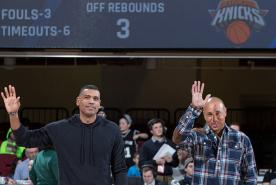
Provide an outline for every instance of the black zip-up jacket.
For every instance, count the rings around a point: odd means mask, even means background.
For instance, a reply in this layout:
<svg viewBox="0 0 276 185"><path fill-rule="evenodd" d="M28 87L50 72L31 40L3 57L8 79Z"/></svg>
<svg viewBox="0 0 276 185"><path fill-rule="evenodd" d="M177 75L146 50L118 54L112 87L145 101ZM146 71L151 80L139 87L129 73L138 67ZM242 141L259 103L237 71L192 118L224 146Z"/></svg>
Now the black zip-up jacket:
<svg viewBox="0 0 276 185"><path fill-rule="evenodd" d="M96 121L91 124L85 124L80 121L79 115L75 115L67 120L62 120L48 124L40 129L34 130L29 130L22 126L18 129L14 131L15 136L18 144L27 147L45 147L53 144L58 156L59 174L59 185L112 185L111 172L113 174L115 185L127 185L127 169L124 156L124 143L119 129L116 124L101 117L97 116Z"/></svg>

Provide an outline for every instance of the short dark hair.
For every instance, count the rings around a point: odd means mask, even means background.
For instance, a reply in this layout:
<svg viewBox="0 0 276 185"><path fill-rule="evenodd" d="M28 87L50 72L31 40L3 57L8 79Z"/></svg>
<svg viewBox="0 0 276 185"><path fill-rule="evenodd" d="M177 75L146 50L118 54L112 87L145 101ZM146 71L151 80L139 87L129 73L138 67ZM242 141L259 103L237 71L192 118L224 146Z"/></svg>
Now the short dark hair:
<svg viewBox="0 0 276 185"><path fill-rule="evenodd" d="M86 89L98 90L99 92L99 88L95 85L90 85L92 84L88 85L84 85L81 89L80 88L79 95Z"/></svg>
<svg viewBox="0 0 276 185"><path fill-rule="evenodd" d="M163 128L164 129L165 126L165 124L164 120L163 120L159 118L154 118L148 121L148 126L149 130L152 130L153 125L157 123L161 123L161 124ZM163 131L164 133L164 130L163 129Z"/></svg>
<svg viewBox="0 0 276 185"><path fill-rule="evenodd" d="M139 157L139 152L135 152L132 157L132 159L135 159L138 155Z"/></svg>

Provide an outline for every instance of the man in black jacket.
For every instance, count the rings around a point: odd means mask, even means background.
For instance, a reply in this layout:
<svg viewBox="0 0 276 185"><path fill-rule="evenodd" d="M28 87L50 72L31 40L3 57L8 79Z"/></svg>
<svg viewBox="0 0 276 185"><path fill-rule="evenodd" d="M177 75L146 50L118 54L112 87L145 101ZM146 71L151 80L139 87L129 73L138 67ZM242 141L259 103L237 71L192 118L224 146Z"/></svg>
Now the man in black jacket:
<svg viewBox="0 0 276 185"><path fill-rule="evenodd" d="M46 147L52 144L57 152L59 169L59 181L60 185L112 185L112 180L110 174L113 174L115 185L127 185L127 178L126 176L127 170L124 157L124 145L119 128L116 124L97 115L100 105L100 93L97 87L93 85L87 85L82 88L76 100L76 104L79 108L81 114L72 116L71 118L51 123L37 130L29 130L22 126L18 116L18 112L20 105L20 97L17 97L15 87L10 85L4 88L4 92L0 92L4 101L6 109L9 115L11 127L15 135L18 144L27 147Z"/></svg>

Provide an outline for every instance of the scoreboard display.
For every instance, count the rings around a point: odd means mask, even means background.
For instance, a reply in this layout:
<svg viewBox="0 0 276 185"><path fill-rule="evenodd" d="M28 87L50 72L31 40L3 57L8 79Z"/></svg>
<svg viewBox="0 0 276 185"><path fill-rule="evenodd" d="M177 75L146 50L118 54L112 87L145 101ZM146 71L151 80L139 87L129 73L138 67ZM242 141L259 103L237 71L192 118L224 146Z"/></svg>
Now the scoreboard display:
<svg viewBox="0 0 276 185"><path fill-rule="evenodd" d="M51 48L106 49L226 49L234 49L238 48L251 49L272 49L276 48L276 0L210 0L212 1L197 0L80 0L0 0L0 48Z"/></svg>

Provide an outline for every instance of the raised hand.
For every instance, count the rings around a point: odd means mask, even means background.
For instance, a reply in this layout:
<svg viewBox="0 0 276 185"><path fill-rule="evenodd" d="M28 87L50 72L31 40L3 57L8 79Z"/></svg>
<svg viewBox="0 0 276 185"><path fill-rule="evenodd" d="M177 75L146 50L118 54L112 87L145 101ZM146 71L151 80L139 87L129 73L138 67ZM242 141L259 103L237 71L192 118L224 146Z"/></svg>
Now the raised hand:
<svg viewBox="0 0 276 185"><path fill-rule="evenodd" d="M193 83L191 91L192 93L192 106L196 108L203 108L206 103L210 97L212 95L208 94L205 98L206 99L203 99L204 83L202 83L199 81L194 81L194 85Z"/></svg>
<svg viewBox="0 0 276 185"><path fill-rule="evenodd" d="M4 88L4 92L1 92L1 95L3 99L5 106L7 112L10 113L14 113L18 112L18 111L20 107L20 97L16 97L16 94L15 87L11 85L8 85L10 86Z"/></svg>

